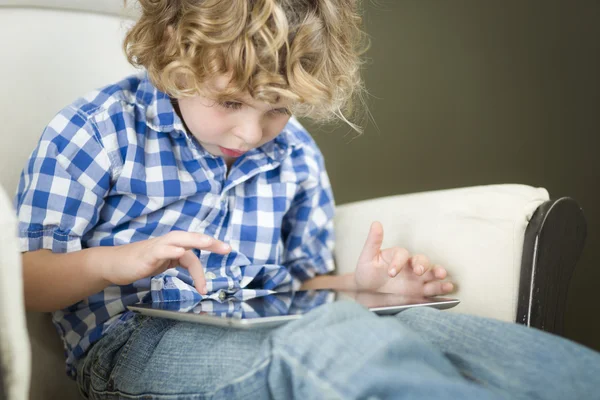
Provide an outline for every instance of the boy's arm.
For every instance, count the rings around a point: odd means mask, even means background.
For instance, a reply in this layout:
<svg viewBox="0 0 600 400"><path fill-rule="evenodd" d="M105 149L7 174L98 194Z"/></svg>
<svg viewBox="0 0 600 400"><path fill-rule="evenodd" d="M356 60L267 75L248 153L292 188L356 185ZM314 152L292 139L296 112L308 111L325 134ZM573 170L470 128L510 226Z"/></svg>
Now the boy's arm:
<svg viewBox="0 0 600 400"><path fill-rule="evenodd" d="M163 236L128 244L81 250L84 245L81 240L98 222L112 183L114 172L113 163L118 156L110 157L92 123L81 113L71 107L66 107L49 123L22 173L16 198L21 251L24 252L23 263L26 307L31 310L50 311L61 309L99 292L109 285L128 285L140 279L155 275L178 265L188 269L200 294L207 291L202 265L191 249L207 250L224 254L230 251L229 247L217 240L201 234L185 232L171 232Z"/></svg>
<svg viewBox="0 0 600 400"><path fill-rule="evenodd" d="M357 290L354 273L348 273L343 275L323 275L317 276L304 282L300 288L300 290L327 289L346 291L355 291Z"/></svg>
<svg viewBox="0 0 600 400"><path fill-rule="evenodd" d="M199 293L206 294L205 278L202 264L191 250L196 249L222 254L228 254L231 247L221 241L203 234L178 231L174 231L162 236L118 246L103 246L62 254L55 254L48 250L41 250L25 253L23 257L23 268L25 287L25 301L27 310L46 311L54 311L68 306L99 292L111 284L120 285L127 285L144 278L159 274L170 268L177 266L187 268L194 281Z"/></svg>
<svg viewBox="0 0 600 400"><path fill-rule="evenodd" d="M377 221L372 223L365 244L357 261L355 272L339 276L321 276L305 281L301 289L317 289L328 288L340 290L347 292L363 292L363 296L368 296L364 292L376 292L391 294L398 294L411 297L427 297L448 294L454 290L454 285L450 282L443 281L447 276L446 270L439 265L432 268L428 258L422 254L412 255L405 249L398 246L382 249L383 237L383 226Z"/></svg>
<svg viewBox="0 0 600 400"><path fill-rule="evenodd" d="M90 121L73 107L69 106L59 112L44 130L21 175L16 200L16 209L19 221L20 246L22 253L25 303L28 310L53 311L71 305L91 294L97 293L110 284L103 279L98 264L106 261L109 249L81 250L81 237L98 222L99 214L110 186L111 174L111 160L94 130Z"/></svg>
<svg viewBox="0 0 600 400"><path fill-rule="evenodd" d="M23 273L25 304L27 310L34 311L50 312L62 309L102 290L111 283L102 277L103 264L111 258L111 247L97 247L64 254L57 254L45 249L24 253L22 258L23 262Z"/></svg>
<svg viewBox="0 0 600 400"><path fill-rule="evenodd" d="M100 249L77 251L81 249L80 238L98 222L99 214L110 186L111 174L111 160L95 133L91 122L71 106L60 111L44 130L21 175L16 200L16 209L19 221L20 246L22 253L25 303L28 310L53 311L65 307L101 290L109 284L102 277L98 263L106 261L108 249Z"/></svg>
<svg viewBox="0 0 600 400"><path fill-rule="evenodd" d="M294 280L293 288L303 290L326 288L352 291L354 286L353 274L338 276L332 274L335 269L333 254L335 236L334 231L334 198L323 157L317 147L304 149L305 162L308 169L308 178L301 182L289 210L286 214L282 226L283 236L286 250L284 254L284 264L288 269Z"/></svg>

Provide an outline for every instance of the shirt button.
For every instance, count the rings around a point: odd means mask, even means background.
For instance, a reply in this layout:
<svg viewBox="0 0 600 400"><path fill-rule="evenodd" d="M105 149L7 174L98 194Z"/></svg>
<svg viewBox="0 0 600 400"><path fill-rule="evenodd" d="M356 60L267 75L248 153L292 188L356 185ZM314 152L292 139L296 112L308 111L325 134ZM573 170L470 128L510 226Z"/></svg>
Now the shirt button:
<svg viewBox="0 0 600 400"><path fill-rule="evenodd" d="M227 293L225 291L221 291L218 296L221 301L224 301L226 298L227 297Z"/></svg>
<svg viewBox="0 0 600 400"><path fill-rule="evenodd" d="M212 272L208 271L210 272L206 272L205 277L208 280L212 280L216 278L216 275Z"/></svg>

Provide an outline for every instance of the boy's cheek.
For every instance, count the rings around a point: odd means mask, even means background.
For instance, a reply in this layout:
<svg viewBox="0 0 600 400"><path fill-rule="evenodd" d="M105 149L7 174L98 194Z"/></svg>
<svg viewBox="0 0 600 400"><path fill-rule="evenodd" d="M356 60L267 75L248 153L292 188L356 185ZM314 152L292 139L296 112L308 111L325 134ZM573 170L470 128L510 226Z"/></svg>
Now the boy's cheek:
<svg viewBox="0 0 600 400"><path fill-rule="evenodd" d="M287 124L290 118L289 116L281 121L278 121L268 127L267 134L264 136L267 136L267 140L264 140L264 143L268 142L276 137L280 134Z"/></svg>
<svg viewBox="0 0 600 400"><path fill-rule="evenodd" d="M201 142L216 144L220 138L221 140L227 131L224 127L218 124L202 123L198 123L190 126L188 123L188 128L193 132L191 132L196 139Z"/></svg>

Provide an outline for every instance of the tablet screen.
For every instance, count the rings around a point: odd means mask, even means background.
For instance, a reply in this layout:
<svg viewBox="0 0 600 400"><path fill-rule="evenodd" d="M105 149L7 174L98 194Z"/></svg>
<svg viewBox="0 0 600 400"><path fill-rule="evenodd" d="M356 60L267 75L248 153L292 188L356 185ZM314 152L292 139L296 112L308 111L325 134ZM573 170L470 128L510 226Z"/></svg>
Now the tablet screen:
<svg viewBox="0 0 600 400"><path fill-rule="evenodd" d="M271 317L298 316L324 304L339 300L355 301L367 308L384 315L386 310L398 312L405 307L436 304L449 306L440 308L448 308L459 303L458 300L443 298L418 298L391 294L360 292L342 292L331 290L310 290L303 291L276 293L241 301L235 298L231 298L224 300L205 299L201 301L174 301L138 304L129 308L135 311L143 311L140 309L203 315L244 320Z"/></svg>

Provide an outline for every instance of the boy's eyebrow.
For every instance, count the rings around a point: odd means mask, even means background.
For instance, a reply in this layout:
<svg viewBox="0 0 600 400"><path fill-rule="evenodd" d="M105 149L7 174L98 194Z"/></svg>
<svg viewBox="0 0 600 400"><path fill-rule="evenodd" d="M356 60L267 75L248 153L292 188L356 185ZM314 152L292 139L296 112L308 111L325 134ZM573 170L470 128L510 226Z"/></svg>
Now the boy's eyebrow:
<svg viewBox="0 0 600 400"><path fill-rule="evenodd" d="M229 101L234 102L238 102L256 109L259 109L246 98L241 98L237 97L239 98L229 98L220 100L221 102L225 102ZM270 108L265 111L284 110L289 110L289 106L283 105L276 106L268 105Z"/></svg>

